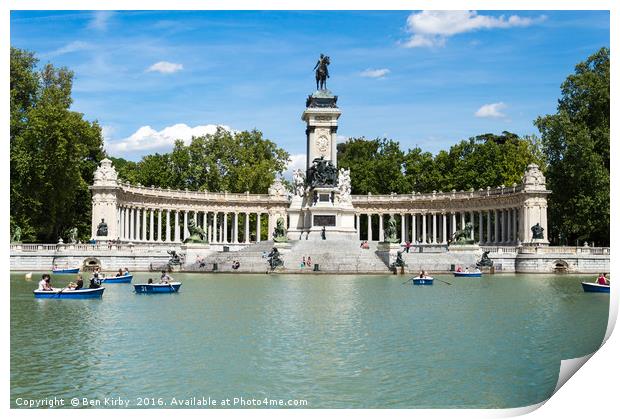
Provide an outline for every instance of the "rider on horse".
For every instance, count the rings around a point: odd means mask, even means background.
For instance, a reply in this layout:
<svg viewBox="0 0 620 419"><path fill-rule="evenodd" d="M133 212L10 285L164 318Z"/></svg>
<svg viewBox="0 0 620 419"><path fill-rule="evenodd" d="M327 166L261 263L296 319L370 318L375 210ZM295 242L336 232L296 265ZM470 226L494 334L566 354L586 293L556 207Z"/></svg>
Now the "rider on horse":
<svg viewBox="0 0 620 419"><path fill-rule="evenodd" d="M329 76L328 66L330 62L329 56L325 56L321 54L319 59L316 64L314 68L316 71L316 76L317 90L326 88L326 80Z"/></svg>

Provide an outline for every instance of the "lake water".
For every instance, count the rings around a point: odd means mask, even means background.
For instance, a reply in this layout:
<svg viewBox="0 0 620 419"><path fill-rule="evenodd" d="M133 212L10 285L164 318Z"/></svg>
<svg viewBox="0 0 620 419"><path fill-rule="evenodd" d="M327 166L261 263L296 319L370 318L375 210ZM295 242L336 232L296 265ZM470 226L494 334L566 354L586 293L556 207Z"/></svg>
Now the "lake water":
<svg viewBox="0 0 620 419"><path fill-rule="evenodd" d="M16 398L88 398L126 397L135 408L137 398L161 398L167 403L171 398L258 399L306 400L309 408L426 408L430 407L505 408L534 404L550 396L556 384L561 359L580 357L598 349L605 334L610 294L584 294L579 283L593 276L530 275L498 275L466 280L445 275L435 277L453 283L449 285L436 281L434 286L401 285L406 278L391 275L379 276L175 274L184 283L178 295L137 295L130 284L107 284L102 300L42 300L32 297L41 274L34 274L32 282L25 282L23 273L12 273L11 278L11 405L16 408ZM72 276L54 277L53 286L65 286ZM133 283L144 281L150 274L137 273Z"/></svg>

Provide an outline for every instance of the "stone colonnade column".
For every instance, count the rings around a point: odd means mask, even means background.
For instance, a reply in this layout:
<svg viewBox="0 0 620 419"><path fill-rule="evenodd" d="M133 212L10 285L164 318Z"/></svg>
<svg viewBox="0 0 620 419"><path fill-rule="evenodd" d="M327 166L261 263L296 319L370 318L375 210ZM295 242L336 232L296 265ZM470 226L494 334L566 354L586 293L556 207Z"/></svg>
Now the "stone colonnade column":
<svg viewBox="0 0 620 419"><path fill-rule="evenodd" d="M179 211L177 210L175 210L174 225L174 240L175 242L179 242L180 240L180 232L179 215Z"/></svg>
<svg viewBox="0 0 620 419"><path fill-rule="evenodd" d="M261 213L259 212L256 217L256 241L258 244L261 240L261 222L260 224L261 217Z"/></svg>
<svg viewBox="0 0 620 419"><path fill-rule="evenodd" d="M422 216L422 242L423 244L427 244L427 213L423 213Z"/></svg>
<svg viewBox="0 0 620 419"><path fill-rule="evenodd" d="M238 214L239 213L235 212L233 218L234 225L233 226L233 238L232 243L238 243Z"/></svg>
<svg viewBox="0 0 620 419"><path fill-rule="evenodd" d="M442 244L446 244L447 242L447 214L444 212L442 212Z"/></svg>
<svg viewBox="0 0 620 419"><path fill-rule="evenodd" d="M436 213L433 213L432 216L432 243L435 244L437 243L437 224Z"/></svg>
<svg viewBox="0 0 620 419"><path fill-rule="evenodd" d="M483 215L482 211L479 211L478 214L478 228L479 238L478 243L483 243Z"/></svg>
<svg viewBox="0 0 620 419"><path fill-rule="evenodd" d="M379 213L379 240L377 241L384 241L384 233L383 218L383 214L381 213Z"/></svg>
<svg viewBox="0 0 620 419"><path fill-rule="evenodd" d="M244 243L250 243L250 238L249 221L250 213L248 212L245 213L244 224L245 222L244 227L245 232L244 235Z"/></svg>

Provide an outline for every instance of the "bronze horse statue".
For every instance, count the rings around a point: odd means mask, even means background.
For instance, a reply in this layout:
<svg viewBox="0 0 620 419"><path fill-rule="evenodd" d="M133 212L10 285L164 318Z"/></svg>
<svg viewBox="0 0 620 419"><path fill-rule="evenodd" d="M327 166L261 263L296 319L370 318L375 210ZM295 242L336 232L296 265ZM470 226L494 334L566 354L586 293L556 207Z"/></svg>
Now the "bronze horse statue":
<svg viewBox="0 0 620 419"><path fill-rule="evenodd" d="M316 78L317 90L322 90L326 89L326 80L329 76L328 65L330 64L330 60L329 56L325 56L321 54L319 59L316 64L314 68L317 71L315 72Z"/></svg>

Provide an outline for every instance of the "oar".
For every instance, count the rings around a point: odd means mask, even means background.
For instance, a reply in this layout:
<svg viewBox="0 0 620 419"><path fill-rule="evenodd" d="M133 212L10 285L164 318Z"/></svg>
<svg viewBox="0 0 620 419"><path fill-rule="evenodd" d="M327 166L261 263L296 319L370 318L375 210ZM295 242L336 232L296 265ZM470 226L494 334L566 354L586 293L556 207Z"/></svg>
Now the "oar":
<svg viewBox="0 0 620 419"><path fill-rule="evenodd" d="M452 284L446 281L440 280L442 279L434 278L437 280L446 284L451 285L452 285Z"/></svg>
<svg viewBox="0 0 620 419"><path fill-rule="evenodd" d="M67 287L69 286L65 287L58 292L57 293L57 294L58 299L60 295L65 289L69 288Z"/></svg>
<svg viewBox="0 0 620 419"><path fill-rule="evenodd" d="M405 284L413 280L413 278L411 278L406 281L401 284Z"/></svg>

